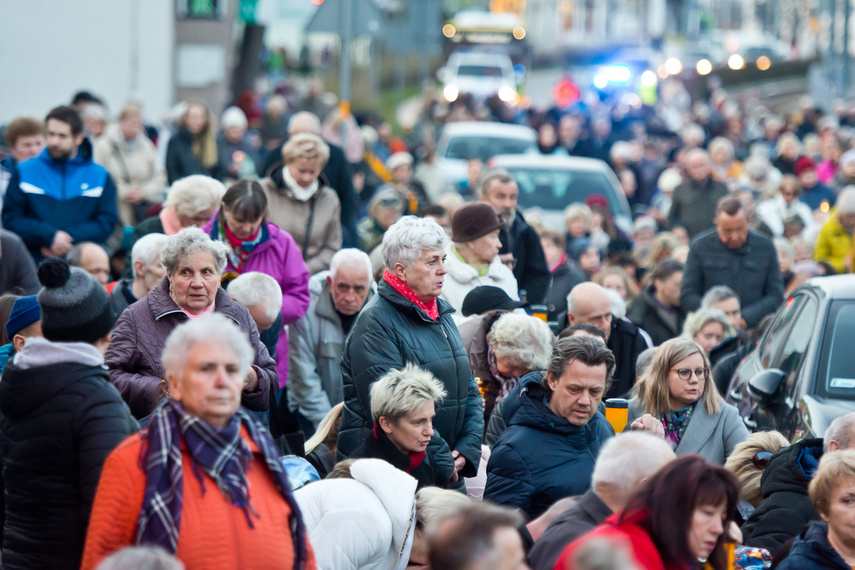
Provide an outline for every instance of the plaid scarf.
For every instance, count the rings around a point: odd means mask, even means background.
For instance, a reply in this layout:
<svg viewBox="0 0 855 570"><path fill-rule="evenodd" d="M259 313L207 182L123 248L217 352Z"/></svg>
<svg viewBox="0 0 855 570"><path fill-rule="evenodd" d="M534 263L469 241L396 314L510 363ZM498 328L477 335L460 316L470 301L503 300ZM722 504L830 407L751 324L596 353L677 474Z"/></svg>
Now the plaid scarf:
<svg viewBox="0 0 855 570"><path fill-rule="evenodd" d="M683 436L691 418L693 410L693 405L676 411L672 411L664 414L661 419L665 433L665 439L671 446L675 451Z"/></svg>
<svg viewBox="0 0 855 570"><path fill-rule="evenodd" d="M488 344L488 348L487 359L490 372L499 384L499 392L497 397L497 401L503 399L508 396L513 389L519 382L520 377L505 377L498 371L497 358L493 350L492 346Z"/></svg>
<svg viewBox="0 0 855 570"><path fill-rule="evenodd" d="M217 236L227 247L229 260L238 272L242 272L244 264L257 246L265 242L269 239L269 233L265 222L263 222L254 236L247 240L241 240L233 234L226 225L223 214L218 214L217 219Z"/></svg>
<svg viewBox="0 0 855 570"><path fill-rule="evenodd" d="M277 488L291 508L290 527L295 557L293 569L302 570L307 557L307 540L304 524L274 444L265 430L240 407L225 428L218 430L196 417L186 413L181 404L171 399L166 399L154 410L140 459L146 475L145 493L137 527L136 545L159 545L174 554L177 550L183 498L182 439L192 460L193 472L205 492L203 472L213 479L227 500L244 511L250 528L254 528L253 517L259 518L250 500L245 470L252 460L252 451L240 435L242 426L246 428L252 440L260 449Z"/></svg>

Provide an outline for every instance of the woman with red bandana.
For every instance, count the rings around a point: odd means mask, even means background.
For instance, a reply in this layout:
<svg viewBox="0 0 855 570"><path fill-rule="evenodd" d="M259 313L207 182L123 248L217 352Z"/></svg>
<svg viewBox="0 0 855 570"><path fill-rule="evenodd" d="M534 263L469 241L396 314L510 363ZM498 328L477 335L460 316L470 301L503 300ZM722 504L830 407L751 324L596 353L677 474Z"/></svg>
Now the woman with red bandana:
<svg viewBox="0 0 855 570"><path fill-rule="evenodd" d="M371 434L373 425L370 407L370 392L372 384L392 369L399 370L410 363L430 372L439 380L448 396L436 407L433 425L435 431L427 450L442 475L453 483L476 474L481 455L481 444L484 422L481 396L470 369L468 357L458 330L452 319L453 308L440 297L446 272L444 265L448 238L444 230L434 219L406 216L391 226L384 235L382 244L386 270L377 292L362 311L346 342L342 363L344 407L337 451L347 457Z"/></svg>

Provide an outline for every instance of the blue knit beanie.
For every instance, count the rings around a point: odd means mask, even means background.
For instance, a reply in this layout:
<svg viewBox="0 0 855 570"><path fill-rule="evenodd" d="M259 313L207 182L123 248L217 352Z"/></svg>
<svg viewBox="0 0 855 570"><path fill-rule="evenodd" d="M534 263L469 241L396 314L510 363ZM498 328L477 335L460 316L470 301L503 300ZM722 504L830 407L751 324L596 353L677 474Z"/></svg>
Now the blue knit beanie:
<svg viewBox="0 0 855 570"><path fill-rule="evenodd" d="M31 295L18 298L14 303L8 319L5 325L6 334L10 341L19 332L28 326L40 320L41 314L36 295Z"/></svg>

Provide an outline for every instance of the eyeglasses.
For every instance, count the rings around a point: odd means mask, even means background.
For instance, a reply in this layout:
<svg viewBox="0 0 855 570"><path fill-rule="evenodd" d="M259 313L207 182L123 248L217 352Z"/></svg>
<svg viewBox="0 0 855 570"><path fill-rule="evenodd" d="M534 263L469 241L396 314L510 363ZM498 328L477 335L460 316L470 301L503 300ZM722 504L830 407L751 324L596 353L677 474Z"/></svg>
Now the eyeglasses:
<svg viewBox="0 0 855 570"><path fill-rule="evenodd" d="M758 469L763 470L767 467L773 455L773 453L769 451L758 451L752 458L752 462L754 466Z"/></svg>
<svg viewBox="0 0 855 570"><path fill-rule="evenodd" d="M677 374L680 379L686 381L690 380L693 373L697 378L705 380L709 378L710 370L709 368L699 368L694 370L687 368L681 368L679 369L673 369Z"/></svg>

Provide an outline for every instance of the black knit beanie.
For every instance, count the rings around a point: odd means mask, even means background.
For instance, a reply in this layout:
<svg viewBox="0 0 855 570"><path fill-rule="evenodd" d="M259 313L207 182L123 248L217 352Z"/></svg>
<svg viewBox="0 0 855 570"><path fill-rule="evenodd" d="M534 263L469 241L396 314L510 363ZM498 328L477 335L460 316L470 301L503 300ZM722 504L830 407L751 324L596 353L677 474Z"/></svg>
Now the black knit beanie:
<svg viewBox="0 0 855 570"><path fill-rule="evenodd" d="M36 296L41 310L42 329L44 337L48 340L58 342L80 342L93 343L109 333L115 322L116 316L105 290L97 281L82 269L70 266L61 258L49 258L38 267L38 278L43 287Z"/></svg>

